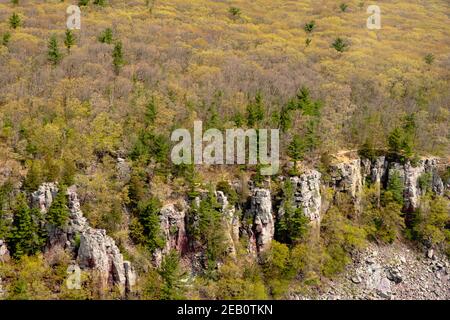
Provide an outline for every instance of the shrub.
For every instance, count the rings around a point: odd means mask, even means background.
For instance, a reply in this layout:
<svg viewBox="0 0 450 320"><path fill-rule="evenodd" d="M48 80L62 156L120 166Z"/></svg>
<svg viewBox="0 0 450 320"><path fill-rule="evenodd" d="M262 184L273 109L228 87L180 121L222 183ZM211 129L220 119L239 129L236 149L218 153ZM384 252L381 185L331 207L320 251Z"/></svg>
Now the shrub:
<svg viewBox="0 0 450 320"><path fill-rule="evenodd" d="M62 59L62 55L59 49L57 40L56 35L52 35L49 40L48 44L48 48L47 57L51 64L55 65L59 63Z"/></svg>
<svg viewBox="0 0 450 320"><path fill-rule="evenodd" d="M233 19L236 19L240 17L241 13L241 9L236 7L230 7L228 10L229 13Z"/></svg>
<svg viewBox="0 0 450 320"><path fill-rule="evenodd" d="M7 32L3 34L2 38L2 42L1 42L3 46L7 46L9 44L11 37L11 33Z"/></svg>
<svg viewBox="0 0 450 320"><path fill-rule="evenodd" d="M349 46L347 42L341 38L339 36L338 39L337 37L333 43L332 42L332 47L337 51L341 53L347 50Z"/></svg>
<svg viewBox="0 0 450 320"><path fill-rule="evenodd" d="M112 44L113 40L113 32L111 28L106 28L101 34L98 38L99 42L108 44Z"/></svg>
<svg viewBox="0 0 450 320"><path fill-rule="evenodd" d="M324 218L321 225L321 235L324 242L325 248L324 252L325 256L324 264L322 270L325 276L329 277L343 270L347 263L351 261L350 254L353 250L361 249L365 247L366 243L366 231L361 227L357 225L346 217L337 207L332 207L327 213Z"/></svg>
<svg viewBox="0 0 450 320"><path fill-rule="evenodd" d="M268 282L270 291L274 298L281 298L287 292L289 285L295 274L295 270L291 266L290 255L290 251L286 244L283 244L276 241L272 241L270 249L264 252L262 259L264 275L267 282Z"/></svg>
<svg viewBox="0 0 450 320"><path fill-rule="evenodd" d="M304 28L305 32L310 33L315 29L316 25L315 21L313 20L309 22L304 25Z"/></svg>
<svg viewBox="0 0 450 320"><path fill-rule="evenodd" d="M41 254L32 257L24 256L11 264L0 265L2 276L11 279L7 284L6 289L7 290L6 299L15 300L23 300L40 299L44 300L53 298L52 289L55 286L59 287L59 279L56 281L52 281L52 269L47 264Z"/></svg>
<svg viewBox="0 0 450 320"><path fill-rule="evenodd" d="M20 26L21 26L22 21L20 17L17 13L13 13L9 19L9 24L12 29L16 29Z"/></svg>
<svg viewBox="0 0 450 320"><path fill-rule="evenodd" d="M345 3L341 3L339 7L341 8L339 9L343 12L346 12L348 8L348 5Z"/></svg>
<svg viewBox="0 0 450 320"><path fill-rule="evenodd" d="M449 246L450 242L450 235L448 227L450 225L449 202L446 198L439 196L434 197L430 196L426 196L421 198L421 204L414 216L411 227L412 234L413 238L423 242L428 245L438 246L445 250L445 248Z"/></svg>
<svg viewBox="0 0 450 320"><path fill-rule="evenodd" d="M229 204L233 206L234 205L238 202L239 198L239 197L235 189L230 185L228 181L220 181L217 185L216 189L219 191L222 191L227 197Z"/></svg>
<svg viewBox="0 0 450 320"><path fill-rule="evenodd" d="M383 195L382 206L380 207L373 203L367 204L364 209L362 219L365 224L365 228L368 234L375 240L386 243L392 243L397 237L399 233L405 226L404 219L401 212L402 206L395 199L393 193L389 191L385 191Z"/></svg>
<svg viewBox="0 0 450 320"><path fill-rule="evenodd" d="M430 53L426 55L425 54L424 61L429 65L433 64L434 60L435 60L435 56L432 54Z"/></svg>

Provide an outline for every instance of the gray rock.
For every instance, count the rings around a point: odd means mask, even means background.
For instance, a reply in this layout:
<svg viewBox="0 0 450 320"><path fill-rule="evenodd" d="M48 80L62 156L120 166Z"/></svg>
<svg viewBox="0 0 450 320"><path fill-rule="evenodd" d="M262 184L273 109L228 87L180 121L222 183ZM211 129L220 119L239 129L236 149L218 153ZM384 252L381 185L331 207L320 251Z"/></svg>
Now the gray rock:
<svg viewBox="0 0 450 320"><path fill-rule="evenodd" d="M3 299L4 295L5 297L6 292L3 288L2 282L2 278L0 276L0 299Z"/></svg>
<svg viewBox="0 0 450 320"><path fill-rule="evenodd" d="M123 257L116 245L111 237L107 236L105 230L87 227L81 234L80 243L77 260L81 268L99 270L102 283L105 287L117 284L123 295L125 292L125 288L126 280Z"/></svg>
<svg viewBox="0 0 450 320"><path fill-rule="evenodd" d="M2 240L0 240L0 262L6 262L10 260L10 256L9 251L7 247L5 242Z"/></svg>
<svg viewBox="0 0 450 320"><path fill-rule="evenodd" d="M360 209L361 195L363 183L363 178L362 174L361 161L360 159L355 159L333 165L332 168L332 186L336 191L348 193L351 197L355 205L355 208L359 213Z"/></svg>
<svg viewBox="0 0 450 320"><path fill-rule="evenodd" d="M357 276L355 276L351 278L351 281L356 284L360 284L362 281L361 277Z"/></svg>
<svg viewBox="0 0 450 320"><path fill-rule="evenodd" d="M39 208L42 212L46 213L58 191L58 184L56 183L45 183L40 186L39 186L38 190L32 193L31 196L32 205L35 207Z"/></svg>
<svg viewBox="0 0 450 320"><path fill-rule="evenodd" d="M256 188L253 192L251 199L251 206L250 211L246 214L252 218L253 218L253 224L252 228L253 230L256 243L256 247L259 252L266 250L269 246L274 236L274 220L272 214L272 207L271 196L270 191L266 189Z"/></svg>
<svg viewBox="0 0 450 320"><path fill-rule="evenodd" d="M181 205L169 204L163 206L160 211L160 228L165 241L165 245L164 248L156 250L154 257L155 263L158 267L161 264L163 256L167 254L172 250L175 250L182 254L187 250L188 240L186 232L185 218L187 209L187 205L183 202Z"/></svg>
<svg viewBox="0 0 450 320"><path fill-rule="evenodd" d="M320 190L320 183L321 175L318 171L314 170L310 170L299 176L291 177L290 180L294 188L295 202L293 205L297 208L302 208L304 215L308 217L311 221L315 221L320 222L321 216L321 206L322 204ZM279 216L282 216L284 214L283 209L283 205L280 206Z"/></svg>
<svg viewBox="0 0 450 320"><path fill-rule="evenodd" d="M397 268L387 268L387 278L391 281L395 282L397 284L401 283L403 280L403 278L400 272Z"/></svg>
<svg viewBox="0 0 450 320"><path fill-rule="evenodd" d="M239 218L235 214L236 210L234 206L230 205L226 196L222 191L217 191L216 196L219 204L221 204L221 211L223 214L223 222L224 226L227 245L227 251L230 256L235 257L236 255L236 246L239 241L239 231L240 225Z"/></svg>
<svg viewBox="0 0 450 320"><path fill-rule="evenodd" d="M443 183L437 172L437 159L433 158L419 160L417 165L413 166L409 161L402 165L398 163L392 163L389 170L389 179L396 172L398 173L404 185L404 209L406 210L413 211L417 209L419 205L420 196L424 194L424 190L421 190L421 187L419 183L419 179L423 174L428 173L432 175L432 181L431 190L438 194L442 195L444 191Z"/></svg>
<svg viewBox="0 0 450 320"><path fill-rule="evenodd" d="M48 227L48 244L46 250L49 251L56 246L60 246L70 250L77 256L78 263L81 268L99 271L102 284L105 288L108 286L117 285L120 290L124 295L127 281L132 284L133 279L127 279L127 275L125 271L123 257L113 239L106 234L105 230L91 228L83 215L75 186L71 186L67 190L69 213L70 211L69 220L66 226L61 228ZM58 190L57 183L44 183L37 191L32 194L32 204L37 207L45 214L48 210ZM77 248L78 242L79 240L79 247Z"/></svg>
<svg viewBox="0 0 450 320"><path fill-rule="evenodd" d="M136 273L134 270L134 269L129 261L124 261L123 266L124 264L125 278L126 278L125 289L127 293L133 292L133 288L136 284L136 280L137 278Z"/></svg>

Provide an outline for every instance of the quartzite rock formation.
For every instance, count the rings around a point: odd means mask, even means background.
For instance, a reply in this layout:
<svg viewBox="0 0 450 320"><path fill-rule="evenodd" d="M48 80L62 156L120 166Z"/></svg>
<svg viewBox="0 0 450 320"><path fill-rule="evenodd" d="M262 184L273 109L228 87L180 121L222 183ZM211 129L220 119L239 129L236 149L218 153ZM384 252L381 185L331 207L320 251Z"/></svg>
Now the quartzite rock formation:
<svg viewBox="0 0 450 320"><path fill-rule="evenodd" d="M123 257L113 239L107 235L105 230L90 227L80 208L80 203L76 191L75 186L68 188L67 192L70 215L67 226L60 228L48 226L49 238L47 246L47 251L58 245L74 252L79 266L83 269L95 270L99 272L101 282L104 287L115 285L118 287L121 293L130 292L135 282L135 275L130 263L123 260ZM34 205L40 208L41 212L45 214L50 207L53 200L58 190L57 184L53 183L44 183L37 191L32 194L32 200Z"/></svg>

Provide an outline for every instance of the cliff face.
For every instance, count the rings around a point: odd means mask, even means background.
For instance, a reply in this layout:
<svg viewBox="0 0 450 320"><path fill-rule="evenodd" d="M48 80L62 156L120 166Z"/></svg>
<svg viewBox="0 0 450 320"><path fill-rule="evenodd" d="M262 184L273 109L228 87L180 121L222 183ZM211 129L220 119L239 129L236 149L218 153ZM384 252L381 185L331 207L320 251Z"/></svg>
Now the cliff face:
<svg viewBox="0 0 450 320"><path fill-rule="evenodd" d="M445 194L449 182L443 182L438 173L438 161L432 158L420 160L415 166L408 162L404 164L388 161L384 156L373 160L355 159L332 165L329 172L331 179L323 182L321 173L315 170L309 170L300 175L291 177L280 177L281 182L289 180L293 186L294 208L302 208L303 214L309 218L312 224L318 225L332 203L341 193L347 195L354 205L357 213L361 210L361 202L363 187L370 182L379 192L386 187L394 175L398 175L404 188L404 211L417 210L421 196L427 188L440 195ZM136 278L132 265L125 261L114 241L105 231L90 227L80 208L80 204L75 187L70 187L67 191L70 218L68 224L62 228L47 226L49 236L46 251L59 246L72 252L75 263L84 270L97 270L105 287L114 285L119 287L122 294L132 291ZM215 196L219 205L225 236L227 251L231 257L235 257L238 249L238 244L256 259L258 255L268 249L276 233L276 221L283 213L283 202L277 203L276 197L270 188L255 187L251 183L249 199L246 206L241 204L231 205L225 193L217 190ZM203 256L202 247L193 242L189 234L188 217L191 208L195 204L186 199L175 203L165 204L160 211L160 228L166 245L154 253L153 258L155 265L160 265L163 257L172 250L178 251L182 257L189 255L193 270L201 267ZM366 271L366 287L383 292L390 292L385 275L389 273L394 279L396 270L388 272L377 264L372 264ZM58 191L58 185L54 183L44 183L32 196L33 206L40 209L42 213L46 213ZM6 261L9 257L5 243L0 239L0 261ZM424 174L427 178L428 186L423 183ZM199 204L201 196L192 201ZM357 276L353 282L360 283ZM238 193L243 186L238 186Z"/></svg>
<svg viewBox="0 0 450 320"><path fill-rule="evenodd" d="M427 173L430 183L429 188L437 194L442 195L446 187L437 171L438 161L433 158L421 160L414 166L409 162L403 164L388 161L385 157L380 157L371 161L364 159L355 159L333 165L329 168L331 179L326 182L322 181L321 173L315 170L309 170L298 176L279 178L283 181L287 179L292 183L294 194L294 207L302 208L303 214L307 216L313 224L319 225L329 206L341 193L346 194L355 206L355 212L360 213L363 187L368 183L373 184L380 194L382 188L386 187L393 175L397 171L404 188L404 210L416 210L419 204L420 198L424 193L420 180L423 175ZM247 241L245 248L250 255L256 256L267 249L274 238L277 218L283 215L283 202L276 204L275 196L269 188L255 187L250 183L250 194L247 207L241 208L230 205L226 195L220 191L215 192L218 202L222 205L221 211L225 228L229 254L235 256L237 242L244 234ZM188 247L196 251L195 246L187 246L190 240L186 225L186 217L188 209L192 204L184 202L182 209L178 209L172 204L165 205L161 211L161 228L166 239L166 247L157 253L157 261L161 261L162 256L173 248L183 254L187 253ZM332 193L331 199L326 200L322 190L327 190ZM241 209L243 213L240 219L235 213Z"/></svg>

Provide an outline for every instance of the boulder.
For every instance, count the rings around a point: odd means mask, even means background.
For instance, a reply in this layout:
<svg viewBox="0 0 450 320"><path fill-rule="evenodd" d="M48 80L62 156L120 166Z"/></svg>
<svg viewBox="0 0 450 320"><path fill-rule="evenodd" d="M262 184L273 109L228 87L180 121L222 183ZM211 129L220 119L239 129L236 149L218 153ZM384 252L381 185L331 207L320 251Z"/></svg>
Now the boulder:
<svg viewBox="0 0 450 320"><path fill-rule="evenodd" d="M367 279L366 284L367 289L375 292L381 297L386 299L390 299L392 294L390 281L386 276L384 270L379 264L376 263L371 265L368 269L368 275Z"/></svg>
<svg viewBox="0 0 450 320"><path fill-rule="evenodd" d="M399 269L394 267L389 267L391 268L387 268L386 273L389 280L394 282L397 284L398 284L403 281L403 278L401 274Z"/></svg>

